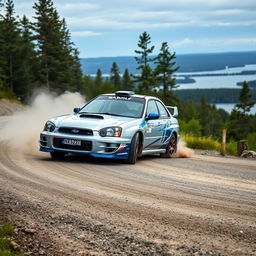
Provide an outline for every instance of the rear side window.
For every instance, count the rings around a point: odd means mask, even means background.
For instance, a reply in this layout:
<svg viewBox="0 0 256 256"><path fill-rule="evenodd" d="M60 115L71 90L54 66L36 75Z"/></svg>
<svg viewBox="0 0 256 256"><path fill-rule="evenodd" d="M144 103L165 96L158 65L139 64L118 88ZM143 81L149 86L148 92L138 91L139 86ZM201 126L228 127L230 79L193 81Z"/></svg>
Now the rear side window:
<svg viewBox="0 0 256 256"><path fill-rule="evenodd" d="M156 101L156 103L160 113L160 117L162 118L166 118L170 116L169 115L162 103L161 103L158 101Z"/></svg>
<svg viewBox="0 0 256 256"><path fill-rule="evenodd" d="M148 103L146 116L147 115L151 113L152 114L159 114L158 109L156 105L156 102L153 100L150 100Z"/></svg>

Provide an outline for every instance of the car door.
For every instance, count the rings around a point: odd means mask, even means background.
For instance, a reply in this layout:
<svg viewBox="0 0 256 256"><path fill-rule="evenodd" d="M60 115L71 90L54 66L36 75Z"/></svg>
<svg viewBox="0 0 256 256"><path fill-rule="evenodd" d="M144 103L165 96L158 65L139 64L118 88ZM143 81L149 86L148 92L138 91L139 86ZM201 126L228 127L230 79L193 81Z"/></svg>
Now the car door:
<svg viewBox="0 0 256 256"><path fill-rule="evenodd" d="M160 116L159 120L159 124L161 131L161 139L159 145L160 146L165 145L168 140L171 134L171 127L170 129L171 123L171 119L170 115L163 104L159 101L156 101L156 103Z"/></svg>
<svg viewBox="0 0 256 256"><path fill-rule="evenodd" d="M161 144L161 138L162 134L161 127L161 123L160 119L155 119L157 120L147 120L146 123L145 127L144 144L144 148L147 149L152 149L159 148ZM155 100L149 100L147 105L146 116L148 116L148 114L159 114L159 112Z"/></svg>

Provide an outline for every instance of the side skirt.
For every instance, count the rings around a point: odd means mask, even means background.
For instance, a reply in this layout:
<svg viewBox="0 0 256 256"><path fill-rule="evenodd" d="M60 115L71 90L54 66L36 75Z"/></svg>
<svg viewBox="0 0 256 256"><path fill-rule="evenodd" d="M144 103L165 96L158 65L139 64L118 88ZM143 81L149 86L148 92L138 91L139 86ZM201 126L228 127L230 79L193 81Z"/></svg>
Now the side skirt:
<svg viewBox="0 0 256 256"><path fill-rule="evenodd" d="M142 151L142 155L154 154L161 153L165 153L166 149L145 149Z"/></svg>

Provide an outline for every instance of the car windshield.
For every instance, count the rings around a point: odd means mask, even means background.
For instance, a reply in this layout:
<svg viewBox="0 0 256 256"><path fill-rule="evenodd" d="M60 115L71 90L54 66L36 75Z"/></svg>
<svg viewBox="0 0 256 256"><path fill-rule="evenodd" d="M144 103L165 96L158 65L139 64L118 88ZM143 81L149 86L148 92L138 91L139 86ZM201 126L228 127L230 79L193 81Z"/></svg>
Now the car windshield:
<svg viewBox="0 0 256 256"><path fill-rule="evenodd" d="M129 117L134 118L139 118L142 116L144 107L145 99L137 97L120 97L113 95L102 95L90 102L81 109L79 113L84 113L105 114L119 116Z"/></svg>

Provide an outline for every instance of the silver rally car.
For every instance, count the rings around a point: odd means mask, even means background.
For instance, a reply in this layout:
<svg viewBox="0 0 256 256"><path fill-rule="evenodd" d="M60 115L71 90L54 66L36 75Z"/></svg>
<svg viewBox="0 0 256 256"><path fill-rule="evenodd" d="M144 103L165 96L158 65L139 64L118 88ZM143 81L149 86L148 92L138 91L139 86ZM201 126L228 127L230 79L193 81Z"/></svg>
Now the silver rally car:
<svg viewBox="0 0 256 256"><path fill-rule="evenodd" d="M96 157L100 157L118 159L123 159L128 163L135 164L138 156L149 154L155 154L159 153L162 157L170 158L176 152L179 135L179 126L176 117L178 113L177 107L166 107L158 98L142 95L137 95L129 91L119 91L114 94L104 94L97 97L89 102L81 108L74 108L74 114L60 116L53 118L46 122L44 129L40 135L40 150L51 154L52 158L63 158L65 154L87 154ZM171 114L168 109L172 109Z"/></svg>

